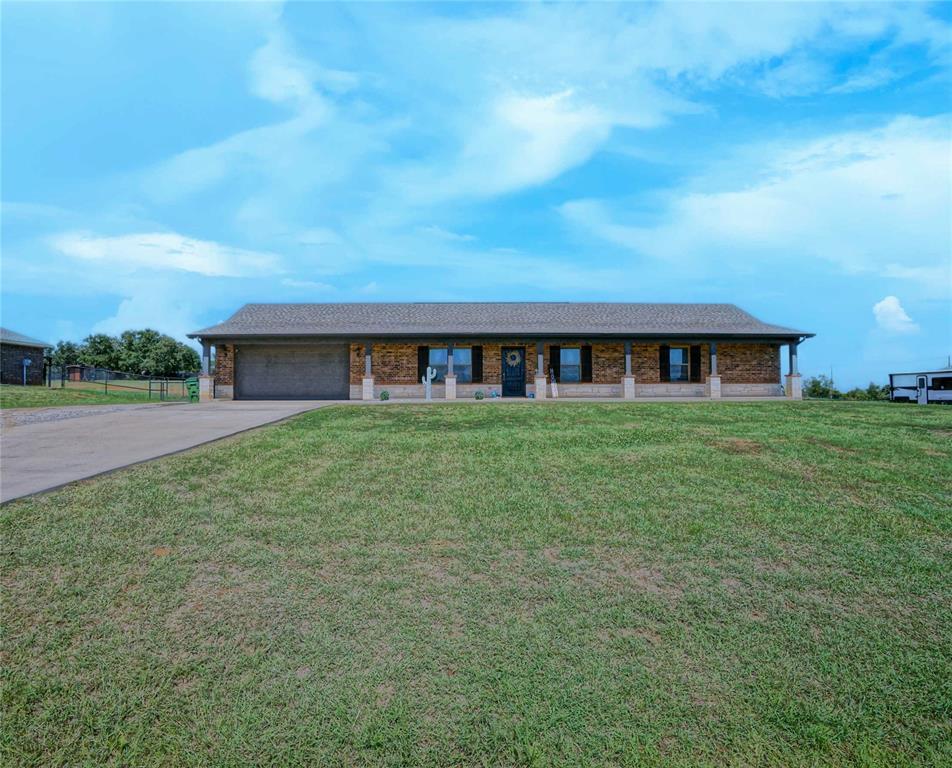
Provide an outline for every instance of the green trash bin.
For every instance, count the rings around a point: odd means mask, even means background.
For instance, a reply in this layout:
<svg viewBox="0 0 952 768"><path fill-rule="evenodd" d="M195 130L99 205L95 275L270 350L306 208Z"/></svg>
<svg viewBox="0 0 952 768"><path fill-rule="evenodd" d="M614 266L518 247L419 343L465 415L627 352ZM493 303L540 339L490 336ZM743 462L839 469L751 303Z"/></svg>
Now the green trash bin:
<svg viewBox="0 0 952 768"><path fill-rule="evenodd" d="M200 399L200 395L199 380L193 376L185 380L185 385L190 402L198 402Z"/></svg>

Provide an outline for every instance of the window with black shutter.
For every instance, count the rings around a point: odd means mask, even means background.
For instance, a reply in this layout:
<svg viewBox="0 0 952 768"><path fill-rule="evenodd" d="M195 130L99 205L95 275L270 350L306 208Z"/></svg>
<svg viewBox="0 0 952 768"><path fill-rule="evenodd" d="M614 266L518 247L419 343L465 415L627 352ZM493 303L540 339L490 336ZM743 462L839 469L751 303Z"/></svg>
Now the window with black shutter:
<svg viewBox="0 0 952 768"><path fill-rule="evenodd" d="M561 379L561 349L559 345L550 345L549 352L549 356L550 360L549 364L555 381L560 383Z"/></svg>
<svg viewBox="0 0 952 768"><path fill-rule="evenodd" d="M483 350L482 346L473 346L471 349L472 362L472 382L477 383L481 383L483 379Z"/></svg>
<svg viewBox="0 0 952 768"><path fill-rule="evenodd" d="M700 345L692 345L690 348L690 382L701 382L701 349Z"/></svg>
<svg viewBox="0 0 952 768"><path fill-rule="evenodd" d="M427 369L429 362L429 350L428 346L418 346L418 360L417 381L420 382L425 378Z"/></svg>
<svg viewBox="0 0 952 768"><path fill-rule="evenodd" d="M592 347L587 345L581 347L581 381L589 383L593 381L592 354Z"/></svg>
<svg viewBox="0 0 952 768"><path fill-rule="evenodd" d="M659 350L659 376L661 382L670 382L670 347L667 345L660 345Z"/></svg>

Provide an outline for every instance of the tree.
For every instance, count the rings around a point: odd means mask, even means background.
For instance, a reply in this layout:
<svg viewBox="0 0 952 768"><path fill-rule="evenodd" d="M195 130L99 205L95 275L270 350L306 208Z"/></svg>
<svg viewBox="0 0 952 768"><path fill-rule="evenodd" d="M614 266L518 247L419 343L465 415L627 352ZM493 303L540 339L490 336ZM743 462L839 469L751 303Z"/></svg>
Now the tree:
<svg viewBox="0 0 952 768"><path fill-rule="evenodd" d="M93 334L86 337L81 346L79 358L82 364L90 366L117 370L120 363L120 353L117 340L105 334Z"/></svg>
<svg viewBox="0 0 952 768"><path fill-rule="evenodd" d="M836 390L830 377L823 375L810 378L806 381L803 387L803 396L810 398L822 399L839 398L842 394Z"/></svg>
<svg viewBox="0 0 952 768"><path fill-rule="evenodd" d="M65 366L79 364L81 357L81 350L80 346L73 342L67 341L59 341L54 348L51 357L52 364L56 366Z"/></svg>
<svg viewBox="0 0 952 768"><path fill-rule="evenodd" d="M855 388L843 394L843 398L847 400L877 401L884 400L888 400L890 392L888 385L878 385L873 381L865 388Z"/></svg>
<svg viewBox="0 0 952 768"><path fill-rule="evenodd" d="M64 365L76 363L123 372L156 376L174 376L199 371L200 359L198 353L190 347L152 329L124 331L119 337L112 337L105 334L94 334L89 336L78 346L69 342L59 342L54 351L54 363ZM61 351L60 358L63 362L58 362L56 354Z"/></svg>
<svg viewBox="0 0 952 768"><path fill-rule="evenodd" d="M198 371L200 364L200 360L195 350L169 336L152 329L124 331L116 342L119 350L119 370L156 376L173 376L183 373Z"/></svg>

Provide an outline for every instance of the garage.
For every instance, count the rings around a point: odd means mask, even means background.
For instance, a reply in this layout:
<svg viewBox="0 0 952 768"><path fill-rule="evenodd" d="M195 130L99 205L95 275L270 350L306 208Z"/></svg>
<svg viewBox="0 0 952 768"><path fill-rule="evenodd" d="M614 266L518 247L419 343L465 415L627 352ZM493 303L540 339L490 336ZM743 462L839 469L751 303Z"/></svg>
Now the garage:
<svg viewBox="0 0 952 768"><path fill-rule="evenodd" d="M349 349L347 344L312 345L295 346L263 345L238 345L235 356L235 397L239 399L349 399Z"/></svg>

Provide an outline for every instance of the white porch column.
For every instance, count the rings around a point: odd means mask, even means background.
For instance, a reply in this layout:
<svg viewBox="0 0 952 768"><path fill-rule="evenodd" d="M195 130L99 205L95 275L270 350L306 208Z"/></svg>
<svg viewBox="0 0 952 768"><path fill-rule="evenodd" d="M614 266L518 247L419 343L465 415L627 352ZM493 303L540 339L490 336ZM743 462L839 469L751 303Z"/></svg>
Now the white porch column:
<svg viewBox="0 0 952 768"><path fill-rule="evenodd" d="M456 385L457 381L454 368L454 346L448 343L447 350L447 372L445 380L445 400L456 400Z"/></svg>
<svg viewBox="0 0 952 768"><path fill-rule="evenodd" d="M711 342L709 346L710 358L710 374L707 379L706 385L707 395L712 399L717 399L721 398L721 379L718 372L717 357L717 346L716 342Z"/></svg>
<svg viewBox="0 0 952 768"><path fill-rule="evenodd" d="M535 389L535 397L537 400L546 399L547 393L546 391L547 383L544 364L544 346L543 342L536 342L536 348L537 360L535 380L534 379Z"/></svg>
<svg viewBox="0 0 952 768"><path fill-rule="evenodd" d="M632 342L627 340L624 344L625 366L625 371L622 382L623 384L623 398L627 400L635 398L635 380L632 371Z"/></svg>
<svg viewBox="0 0 952 768"><path fill-rule="evenodd" d="M798 367L798 342L792 342L788 344L789 371L785 379L785 393L787 398L795 400L802 400L802 382Z"/></svg>
<svg viewBox="0 0 952 768"><path fill-rule="evenodd" d="M372 369L372 343L367 343L364 348L364 376L362 380L362 391L361 396L363 400L374 400L374 381Z"/></svg>

